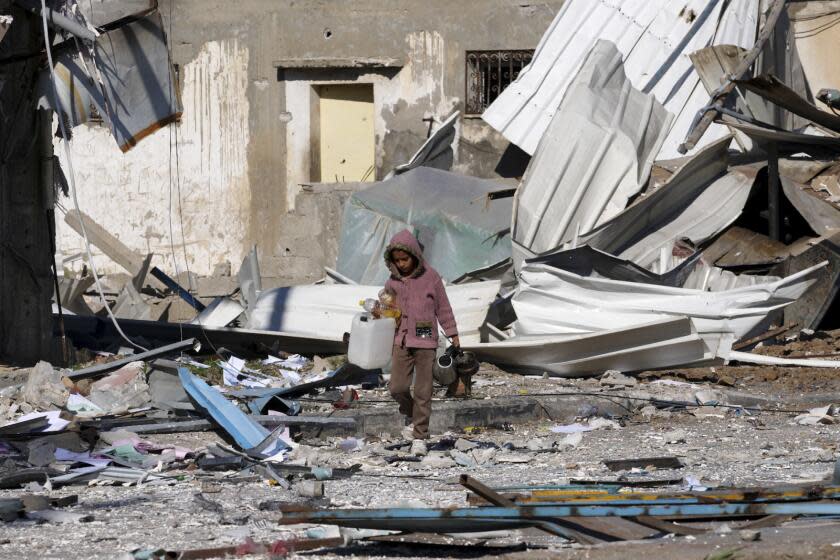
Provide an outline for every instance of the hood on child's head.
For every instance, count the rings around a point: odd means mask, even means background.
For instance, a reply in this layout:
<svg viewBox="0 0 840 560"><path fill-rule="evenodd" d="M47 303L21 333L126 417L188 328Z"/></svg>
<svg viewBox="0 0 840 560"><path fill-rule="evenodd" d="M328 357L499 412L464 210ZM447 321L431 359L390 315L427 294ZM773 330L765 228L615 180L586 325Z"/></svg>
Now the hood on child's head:
<svg viewBox="0 0 840 560"><path fill-rule="evenodd" d="M422 247L418 240L409 230L405 229L396 234L391 240L385 250L384 256L385 262L392 274L398 277L401 276L392 259L392 251L397 250L401 250L413 256L417 261L417 266L412 276L419 275L423 269L423 256Z"/></svg>

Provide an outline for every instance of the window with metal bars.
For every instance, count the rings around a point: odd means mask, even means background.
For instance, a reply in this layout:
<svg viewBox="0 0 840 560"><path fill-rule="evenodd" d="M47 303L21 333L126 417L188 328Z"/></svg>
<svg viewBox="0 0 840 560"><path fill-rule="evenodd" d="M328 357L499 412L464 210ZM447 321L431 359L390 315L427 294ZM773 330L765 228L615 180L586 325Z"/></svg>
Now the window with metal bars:
<svg viewBox="0 0 840 560"><path fill-rule="evenodd" d="M534 50L511 50L497 51L466 51L466 104L465 113L469 115L480 115L499 95L502 91L516 79L523 68L529 64L534 54Z"/></svg>

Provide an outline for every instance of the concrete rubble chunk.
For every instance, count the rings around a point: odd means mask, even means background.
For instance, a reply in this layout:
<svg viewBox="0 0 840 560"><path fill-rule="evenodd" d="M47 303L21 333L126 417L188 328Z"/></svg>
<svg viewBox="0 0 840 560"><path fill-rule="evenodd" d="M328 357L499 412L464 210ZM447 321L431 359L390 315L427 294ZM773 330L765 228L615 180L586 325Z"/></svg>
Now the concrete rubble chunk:
<svg viewBox="0 0 840 560"><path fill-rule="evenodd" d="M688 436L687 432L682 429L676 429L665 433L663 436L665 443L669 444L686 443Z"/></svg>
<svg viewBox="0 0 840 560"><path fill-rule="evenodd" d="M433 452L428 453L421 461L421 465L431 468L440 469L452 468L456 466L455 460L447 456L442 452Z"/></svg>
<svg viewBox="0 0 840 560"><path fill-rule="evenodd" d="M68 523L80 523L93 521L93 515L53 510L46 510L38 511L27 513L28 518L51 523L57 523L61 524Z"/></svg>
<svg viewBox="0 0 840 560"><path fill-rule="evenodd" d="M600 377L600 385L619 387L633 387L638 385L638 381L634 378L627 376L616 370L608 370Z"/></svg>
<svg viewBox="0 0 840 560"><path fill-rule="evenodd" d="M299 496L309 498L320 498L324 497L324 481L317 481L305 480L298 483L295 487L295 489Z"/></svg>
<svg viewBox="0 0 840 560"><path fill-rule="evenodd" d="M146 405L151 399L150 391L143 372L145 366L144 362L132 362L92 384L88 399L101 408L112 413L124 412L130 409Z"/></svg>
<svg viewBox="0 0 840 560"><path fill-rule="evenodd" d="M472 468L477 466L476 460L470 455L456 449L449 450L450 457L454 460L456 464L462 467L468 468Z"/></svg>
<svg viewBox="0 0 840 560"><path fill-rule="evenodd" d="M23 391L22 397L24 401L39 409L50 409L65 406L69 393L62 381L62 375L52 367L49 363L41 361L31 370Z"/></svg>
<svg viewBox="0 0 840 560"><path fill-rule="evenodd" d="M32 465L38 467L46 466L55 461L55 455L56 447L52 442L45 440L36 440L29 443L27 461Z"/></svg>
<svg viewBox="0 0 840 560"><path fill-rule="evenodd" d="M454 445L455 449L464 452L468 451L475 448L479 446L477 443L467 440L463 438L459 438Z"/></svg>

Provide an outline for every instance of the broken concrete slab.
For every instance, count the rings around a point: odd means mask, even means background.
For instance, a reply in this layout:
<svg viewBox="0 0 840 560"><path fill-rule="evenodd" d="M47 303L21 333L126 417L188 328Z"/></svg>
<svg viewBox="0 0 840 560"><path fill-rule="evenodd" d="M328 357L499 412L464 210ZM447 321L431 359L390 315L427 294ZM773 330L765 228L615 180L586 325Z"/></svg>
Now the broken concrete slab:
<svg viewBox="0 0 840 560"><path fill-rule="evenodd" d="M24 401L40 409L46 410L58 407L63 407L66 403L69 393L62 381L62 375L48 363L43 361L38 363L30 372L22 393L22 397Z"/></svg>
<svg viewBox="0 0 840 560"><path fill-rule="evenodd" d="M80 235L83 235L83 227L91 244L97 247L113 261L134 276L142 271L144 264L144 258L139 254L128 247L89 216L82 212L71 209L65 213L64 222ZM166 287L162 283L154 279L149 279L150 286L163 291Z"/></svg>
<svg viewBox="0 0 840 560"><path fill-rule="evenodd" d="M196 324L207 327L226 327L236 320L245 312L245 308L237 301L229 297L222 297L214 300L189 323Z"/></svg>
<svg viewBox="0 0 840 560"><path fill-rule="evenodd" d="M132 282L127 282L120 292L112 309L113 316L122 319L152 320L152 307L142 297Z"/></svg>
<svg viewBox="0 0 840 560"><path fill-rule="evenodd" d="M91 386L88 399L96 405L112 414L123 413L133 408L137 408L148 404L151 399L149 387L145 380L145 363L140 360L127 364L118 370L94 382Z"/></svg>
<svg viewBox="0 0 840 560"><path fill-rule="evenodd" d="M579 235L588 233L621 212L646 183L654 157L665 139L673 116L651 95L635 89L625 74L621 55L613 42L598 40L586 57L556 111L531 160L515 199L512 232L514 242L528 251L528 255L540 254L575 240ZM518 271L521 264L522 251L514 251L514 265Z"/></svg>

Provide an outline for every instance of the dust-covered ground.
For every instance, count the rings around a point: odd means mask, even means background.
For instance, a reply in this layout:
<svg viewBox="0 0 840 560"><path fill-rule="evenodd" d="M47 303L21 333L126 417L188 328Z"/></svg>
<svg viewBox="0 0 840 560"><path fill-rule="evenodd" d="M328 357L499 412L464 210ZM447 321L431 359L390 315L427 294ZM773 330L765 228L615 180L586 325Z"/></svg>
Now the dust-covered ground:
<svg viewBox="0 0 840 560"><path fill-rule="evenodd" d="M240 544L249 539L261 543L335 535L334 528L280 525L281 508L295 504L339 508L432 507L467 506L467 492L456 480L464 472L493 487L596 481L654 485L646 491L672 491L693 486L765 486L796 483L819 483L830 479L836 463L839 429L830 413L817 421L802 414L809 409L840 402L840 371L802 368L727 367L645 373L630 381L570 380L517 376L485 366L476 378L473 398L545 394L596 393L629 403L622 416L578 419L596 428L578 435L551 431L558 423L550 419L496 429L434 435L428 455L414 458L398 436L367 437L348 452L339 448L340 438L305 438L288 459L294 464L362 468L350 478L325 481L325 498L306 498L299 496L297 479L288 490L250 473L201 471L188 461L181 468L163 473L172 477L163 483L0 490L0 498L43 492L52 497L78 495L79 504L62 510L91 515L91 521L70 524L44 523L23 519L0 525L0 558L119 558L136 549L193 550ZM291 554L303 558L428 558L509 556L513 558L637 558L653 554L665 558L840 558L840 524L830 520L799 520L760 530L757 541L745 540L737 521L717 525L704 535L583 546L533 530L456 538L435 537L422 544L358 541L349 545ZM684 466L677 469L638 468L614 473L602 461L657 456L677 456ZM214 432L146 436L151 442L176 444L197 451L221 439ZM385 406L386 394L381 390L362 392L358 406ZM305 404L305 413L315 413L329 405ZM684 406L700 398L718 406ZM754 397L760 404L745 407L746 397Z"/></svg>

